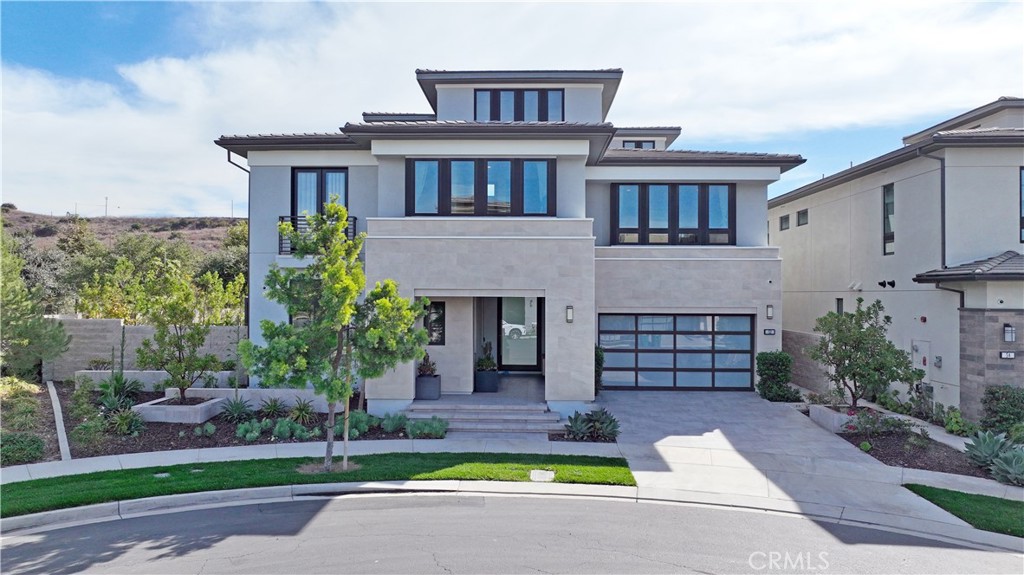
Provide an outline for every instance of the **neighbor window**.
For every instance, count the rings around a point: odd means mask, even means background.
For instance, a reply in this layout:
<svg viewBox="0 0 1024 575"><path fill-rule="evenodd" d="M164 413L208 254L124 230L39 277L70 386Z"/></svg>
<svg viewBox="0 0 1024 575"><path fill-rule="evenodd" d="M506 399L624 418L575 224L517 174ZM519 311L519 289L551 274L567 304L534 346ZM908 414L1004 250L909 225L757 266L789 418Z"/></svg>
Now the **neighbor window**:
<svg viewBox="0 0 1024 575"><path fill-rule="evenodd" d="M685 245L735 245L735 187L730 184L617 184L612 187L612 244Z"/></svg>
<svg viewBox="0 0 1024 575"><path fill-rule="evenodd" d="M652 150L655 149L655 142L652 140L624 140L622 148L627 149L648 149Z"/></svg>
<svg viewBox="0 0 1024 575"><path fill-rule="evenodd" d="M807 225L808 221L808 210L804 209L806 210L801 210L797 212L797 227Z"/></svg>
<svg viewBox="0 0 1024 575"><path fill-rule="evenodd" d="M895 211L894 200L894 184L890 183L882 186L883 222L883 255L889 255L894 254L894 215Z"/></svg>
<svg viewBox="0 0 1024 575"><path fill-rule="evenodd" d="M562 121L564 117L564 92L560 89L484 89L475 91L475 108L474 117L477 122L498 121Z"/></svg>
<svg viewBox="0 0 1024 575"><path fill-rule="evenodd" d="M435 301L430 303L424 318L424 326L428 334L428 345L445 345L445 302L441 301Z"/></svg>
<svg viewBox="0 0 1024 575"><path fill-rule="evenodd" d="M292 216L310 215L323 212L323 205L333 196L337 196L337 202L343 205L347 205L347 170L335 168L327 169L305 168L298 168L293 170L293 191L291 201L291 208Z"/></svg>
<svg viewBox="0 0 1024 575"><path fill-rule="evenodd" d="M410 216L421 215L474 215L553 216L555 212L555 161L544 159L408 159L407 164L406 214Z"/></svg>
<svg viewBox="0 0 1024 575"><path fill-rule="evenodd" d="M790 217L788 214L780 217L779 222L779 227L780 231L790 229Z"/></svg>
<svg viewBox="0 0 1024 575"><path fill-rule="evenodd" d="M844 299L842 298L836 298L836 313L839 314L843 314L844 312Z"/></svg>

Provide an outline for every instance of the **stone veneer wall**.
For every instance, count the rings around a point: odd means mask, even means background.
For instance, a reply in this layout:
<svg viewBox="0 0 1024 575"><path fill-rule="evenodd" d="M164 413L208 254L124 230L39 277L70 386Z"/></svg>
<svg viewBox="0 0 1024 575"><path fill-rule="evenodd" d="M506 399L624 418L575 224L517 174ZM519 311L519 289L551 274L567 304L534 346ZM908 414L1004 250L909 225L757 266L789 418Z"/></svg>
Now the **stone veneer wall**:
<svg viewBox="0 0 1024 575"><path fill-rule="evenodd" d="M960 372L961 410L967 419L977 421L982 417L981 401L986 387L992 385L1011 385L1024 388L1024 310L974 309L960 309ZM1003 327L1007 322L1017 329L1016 342L1003 342ZM1000 351L1016 351L1016 359L1000 359Z"/></svg>
<svg viewBox="0 0 1024 575"><path fill-rule="evenodd" d="M824 369L820 364L809 357L805 350L818 342L820 336L814 334L782 330L782 349L793 357L792 382L795 384L818 393L824 393L831 389L832 385L825 376Z"/></svg>
<svg viewBox="0 0 1024 575"><path fill-rule="evenodd" d="M87 369L89 360L96 358L103 358L109 360L113 347L116 361L119 354L122 320L118 319L61 319L65 332L72 337L68 350L52 362L43 362L43 380L62 381L73 380L75 371ZM223 360L235 359L238 337L239 332L243 339L247 330L244 326L238 332L234 326L213 326L202 350L205 353L211 353ZM125 369L133 370L138 368L136 350L145 338L151 338L156 330L151 326L137 325L127 325L125 329Z"/></svg>

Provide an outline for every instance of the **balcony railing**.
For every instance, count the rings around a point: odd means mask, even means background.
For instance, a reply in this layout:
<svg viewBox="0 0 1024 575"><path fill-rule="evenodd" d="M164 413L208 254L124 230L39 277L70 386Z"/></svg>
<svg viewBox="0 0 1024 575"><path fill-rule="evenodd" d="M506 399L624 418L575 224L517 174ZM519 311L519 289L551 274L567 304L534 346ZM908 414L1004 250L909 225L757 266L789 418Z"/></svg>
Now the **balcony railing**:
<svg viewBox="0 0 1024 575"><path fill-rule="evenodd" d="M293 228L300 233L308 231L309 227L307 216L279 216L279 223L290 222ZM293 251L289 238L279 233L279 255L290 255ZM345 234L348 239L354 239L356 232L356 224L357 218L353 216L348 216L348 224L345 230Z"/></svg>

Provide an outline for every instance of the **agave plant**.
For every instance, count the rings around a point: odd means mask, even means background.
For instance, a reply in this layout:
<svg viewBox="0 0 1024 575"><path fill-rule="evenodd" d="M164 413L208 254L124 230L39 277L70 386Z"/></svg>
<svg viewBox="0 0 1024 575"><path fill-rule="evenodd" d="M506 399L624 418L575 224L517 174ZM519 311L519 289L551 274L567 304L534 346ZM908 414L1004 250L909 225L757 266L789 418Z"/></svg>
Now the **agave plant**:
<svg viewBox="0 0 1024 575"><path fill-rule="evenodd" d="M243 399L228 399L224 404L221 414L223 419L231 423L238 424L249 420L253 418L254 414L248 401Z"/></svg>
<svg viewBox="0 0 1024 575"><path fill-rule="evenodd" d="M1013 448L1003 452L994 459L989 469L993 478L1002 483L1019 486L1024 486L1024 449L1020 448Z"/></svg>
<svg viewBox="0 0 1024 575"><path fill-rule="evenodd" d="M616 418L609 412L603 408L590 412L587 417L592 426L592 436L597 440L609 440L614 439L620 434L619 424Z"/></svg>
<svg viewBox="0 0 1024 575"><path fill-rule="evenodd" d="M976 465L982 468L989 468L995 459L1010 448L1011 444L1007 439L1005 433L995 434L990 431L978 431L965 445L966 452L970 460Z"/></svg>
<svg viewBox="0 0 1024 575"><path fill-rule="evenodd" d="M592 433L594 428L592 421L585 415L575 411L574 415L568 418L568 422L565 426L565 432L567 437L573 440L580 441L584 441L588 439Z"/></svg>

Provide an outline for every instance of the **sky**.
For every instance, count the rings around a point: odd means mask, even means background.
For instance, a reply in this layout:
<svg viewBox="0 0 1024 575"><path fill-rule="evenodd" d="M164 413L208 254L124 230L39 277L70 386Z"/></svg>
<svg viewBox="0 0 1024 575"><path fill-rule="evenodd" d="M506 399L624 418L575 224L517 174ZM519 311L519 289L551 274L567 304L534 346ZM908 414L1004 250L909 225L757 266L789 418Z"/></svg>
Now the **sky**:
<svg viewBox="0 0 1024 575"><path fill-rule="evenodd" d="M0 196L23 210L51 214L118 215L241 216L247 211L247 175L226 161L226 152L212 142L223 134L333 132L365 111L431 111L415 79L415 69L625 69L608 121L620 126L680 126L683 132L672 148L802 154L808 161L769 187L770 198L900 147L902 137L1004 96L1024 96L1024 2L872 1L843 2L482 3L200 2L4 2L0 3L0 83L2 87L2 131L0 135Z"/></svg>

